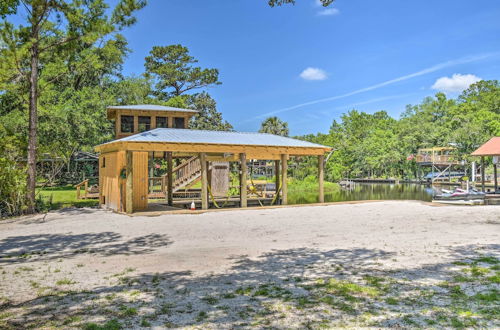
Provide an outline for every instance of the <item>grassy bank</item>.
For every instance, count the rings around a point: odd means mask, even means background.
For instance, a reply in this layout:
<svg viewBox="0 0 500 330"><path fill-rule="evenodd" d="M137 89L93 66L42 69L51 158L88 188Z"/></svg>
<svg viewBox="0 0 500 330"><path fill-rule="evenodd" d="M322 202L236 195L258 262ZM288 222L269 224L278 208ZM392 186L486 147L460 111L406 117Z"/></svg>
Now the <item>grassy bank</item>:
<svg viewBox="0 0 500 330"><path fill-rule="evenodd" d="M76 188L70 184L65 186L49 187L37 189L37 196L40 196L46 208L51 210L69 207L92 207L98 205L98 199L82 199L78 200L76 197ZM291 204L306 203L313 203L317 202L318 196L318 182L316 178L309 177L302 180L291 179L289 182L289 201ZM338 184L330 182L324 182L325 193L328 194L339 190ZM201 183L197 182L192 188L201 188Z"/></svg>
<svg viewBox="0 0 500 330"><path fill-rule="evenodd" d="M288 194L288 202L291 204L303 204L314 203L318 202L319 191L318 186L318 180L313 177L307 177L303 180L295 180L293 179L289 181ZM338 192L340 188L338 184L330 182L324 181L324 187L325 195L333 193Z"/></svg>

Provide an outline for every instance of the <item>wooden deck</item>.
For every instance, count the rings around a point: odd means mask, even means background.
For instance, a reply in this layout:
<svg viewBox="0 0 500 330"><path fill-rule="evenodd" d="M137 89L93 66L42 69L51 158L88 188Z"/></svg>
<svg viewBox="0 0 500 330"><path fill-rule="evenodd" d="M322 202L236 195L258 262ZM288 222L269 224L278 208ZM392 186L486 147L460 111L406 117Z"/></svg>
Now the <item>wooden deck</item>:
<svg viewBox="0 0 500 330"><path fill-rule="evenodd" d="M229 198L221 197L219 198L215 198L215 201L219 207L240 207L240 196L234 196ZM173 201L174 207L183 208L190 208L192 202L194 201L197 209L200 209L202 205L201 203L201 199L177 199ZM254 206L264 205L270 205L274 198L264 198L248 197L247 202L248 206ZM209 202L209 208L218 208L214 204L214 199L213 201L210 197Z"/></svg>

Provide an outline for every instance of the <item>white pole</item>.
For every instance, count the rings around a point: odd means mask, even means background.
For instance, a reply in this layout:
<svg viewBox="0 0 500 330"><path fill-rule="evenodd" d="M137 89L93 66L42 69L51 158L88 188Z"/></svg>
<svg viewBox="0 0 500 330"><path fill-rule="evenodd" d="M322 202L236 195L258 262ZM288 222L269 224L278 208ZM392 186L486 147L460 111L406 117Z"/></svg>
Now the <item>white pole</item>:
<svg viewBox="0 0 500 330"><path fill-rule="evenodd" d="M476 163L474 162L472 162L471 179L472 182L475 182L476 180Z"/></svg>

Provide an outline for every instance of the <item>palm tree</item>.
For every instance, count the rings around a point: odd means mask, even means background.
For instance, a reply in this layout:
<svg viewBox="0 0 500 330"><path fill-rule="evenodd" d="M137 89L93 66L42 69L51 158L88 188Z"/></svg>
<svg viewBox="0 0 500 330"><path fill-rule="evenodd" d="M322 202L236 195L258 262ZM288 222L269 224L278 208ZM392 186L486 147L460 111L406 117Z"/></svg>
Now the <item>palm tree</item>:
<svg viewBox="0 0 500 330"><path fill-rule="evenodd" d="M270 117L266 119L261 123L261 127L259 130L260 133L266 133L278 135L283 136L288 136L289 132L288 125L288 123L281 120L277 117Z"/></svg>

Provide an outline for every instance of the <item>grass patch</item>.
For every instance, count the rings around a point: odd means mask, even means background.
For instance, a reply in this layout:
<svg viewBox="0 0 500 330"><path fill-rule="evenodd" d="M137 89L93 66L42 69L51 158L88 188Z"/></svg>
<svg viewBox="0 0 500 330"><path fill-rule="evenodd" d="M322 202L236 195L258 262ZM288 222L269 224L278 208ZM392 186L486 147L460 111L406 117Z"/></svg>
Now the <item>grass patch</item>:
<svg viewBox="0 0 500 330"><path fill-rule="evenodd" d="M98 206L98 199L76 199L76 189L71 185L65 185L67 186L48 187L37 189L37 193L45 203L49 204L50 209L58 209L68 207L94 207Z"/></svg>
<svg viewBox="0 0 500 330"><path fill-rule="evenodd" d="M224 293L222 296L223 299L232 299L236 297L236 295L235 294L231 292L226 292L228 293Z"/></svg>
<svg viewBox="0 0 500 330"><path fill-rule="evenodd" d="M159 313L165 315L170 315L174 312L172 312L172 308L176 306L175 305L171 303L166 303L162 304L159 310Z"/></svg>
<svg viewBox="0 0 500 330"><path fill-rule="evenodd" d="M249 286L245 287L240 287L235 290L235 294L240 295L250 295L254 288L252 286Z"/></svg>
<svg viewBox="0 0 500 330"><path fill-rule="evenodd" d="M219 301L220 300L216 298L216 297L208 295L209 296L206 296L200 299L203 301L207 303L207 304L214 305L218 303Z"/></svg>
<svg viewBox="0 0 500 330"><path fill-rule="evenodd" d="M474 260L477 262L492 264L499 264L500 262L498 259L492 256L483 256L476 259Z"/></svg>
<svg viewBox="0 0 500 330"><path fill-rule="evenodd" d="M399 301L395 298L393 297L389 297L385 299L385 302L390 305L398 305Z"/></svg>
<svg viewBox="0 0 500 330"><path fill-rule="evenodd" d="M77 282L67 278L62 278L64 279L61 279L57 281L56 280L56 285L69 285L76 284Z"/></svg>
<svg viewBox="0 0 500 330"><path fill-rule="evenodd" d="M118 330L122 329L122 326L120 322L116 320L110 320L103 324L92 323L88 323L84 324L82 328L85 330Z"/></svg>
<svg viewBox="0 0 500 330"><path fill-rule="evenodd" d="M196 319L197 322L200 322L205 320L206 318L207 320L208 314L204 311L200 311L197 316Z"/></svg>
<svg viewBox="0 0 500 330"><path fill-rule="evenodd" d="M123 305L119 307L120 315L124 317L129 317L137 315L138 313L137 309L133 307L130 307Z"/></svg>
<svg viewBox="0 0 500 330"><path fill-rule="evenodd" d="M326 290L327 293L334 294L343 296L362 295L372 297L376 297L380 295L380 291L378 289L366 286L364 286L351 282L344 280L339 280L331 278L327 281L321 279L316 282L316 287Z"/></svg>
<svg viewBox="0 0 500 330"><path fill-rule="evenodd" d="M473 296L473 298L479 301L484 302L491 303L500 301L500 296L498 290L492 290L492 291L485 293L479 293Z"/></svg>

